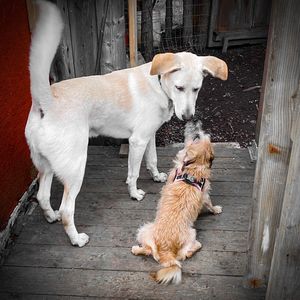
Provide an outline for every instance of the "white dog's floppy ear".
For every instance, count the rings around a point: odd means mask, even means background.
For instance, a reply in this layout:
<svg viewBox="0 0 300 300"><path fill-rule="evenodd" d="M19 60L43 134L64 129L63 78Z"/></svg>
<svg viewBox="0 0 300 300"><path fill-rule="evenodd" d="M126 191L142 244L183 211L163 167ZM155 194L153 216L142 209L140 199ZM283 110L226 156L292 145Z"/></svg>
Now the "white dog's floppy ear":
<svg viewBox="0 0 300 300"><path fill-rule="evenodd" d="M222 80L227 80L228 76L228 68L226 63L222 60L216 57L212 56L201 56L200 59L202 66L203 71L207 72L213 76L214 77L216 77Z"/></svg>
<svg viewBox="0 0 300 300"><path fill-rule="evenodd" d="M155 55L152 61L151 69L150 71L150 75L160 75L175 71L180 69L180 64L178 56L172 53L165 53L163 54L159 54Z"/></svg>

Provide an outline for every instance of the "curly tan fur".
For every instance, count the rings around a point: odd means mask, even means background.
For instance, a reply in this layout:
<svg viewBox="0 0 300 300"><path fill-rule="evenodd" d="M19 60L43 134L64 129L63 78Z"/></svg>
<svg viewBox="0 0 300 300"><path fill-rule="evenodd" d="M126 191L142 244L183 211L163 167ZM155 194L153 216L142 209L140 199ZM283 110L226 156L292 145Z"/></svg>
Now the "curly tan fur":
<svg viewBox="0 0 300 300"><path fill-rule="evenodd" d="M205 206L212 212L216 214L222 211L221 207L217 206L212 206L209 195L210 185L210 173L211 163L214 156L212 145L208 136L203 136L201 139L187 144L185 148L178 153L174 162L176 166L170 171L166 185L162 189L160 201L158 205L156 217L153 223L146 224L139 229L137 239L141 246L132 246L132 253L136 255L152 255L164 268L156 272L150 274L157 282L164 283L168 283L173 282L178 284L181 280L181 265L179 261L190 257L203 246L196 239L196 231L192 227L198 216L203 206ZM173 181L178 171L182 174L187 173L193 176L198 180L205 177L206 181L202 191L182 181Z"/></svg>

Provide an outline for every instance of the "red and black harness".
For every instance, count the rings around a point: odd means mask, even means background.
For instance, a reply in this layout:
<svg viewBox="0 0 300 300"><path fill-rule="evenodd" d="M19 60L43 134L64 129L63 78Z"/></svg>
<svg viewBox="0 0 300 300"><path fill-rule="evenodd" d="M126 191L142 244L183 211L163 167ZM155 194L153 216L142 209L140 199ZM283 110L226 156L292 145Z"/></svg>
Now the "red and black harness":
<svg viewBox="0 0 300 300"><path fill-rule="evenodd" d="M182 174L178 174L178 170L177 168L176 173L173 182L178 181L183 181L186 183L195 187L200 191L202 192L205 184L206 180L205 178L200 178L200 179L198 182L194 176L190 175L187 173ZM185 166L186 166L190 163L184 163L183 168L182 166L181 172L183 172Z"/></svg>

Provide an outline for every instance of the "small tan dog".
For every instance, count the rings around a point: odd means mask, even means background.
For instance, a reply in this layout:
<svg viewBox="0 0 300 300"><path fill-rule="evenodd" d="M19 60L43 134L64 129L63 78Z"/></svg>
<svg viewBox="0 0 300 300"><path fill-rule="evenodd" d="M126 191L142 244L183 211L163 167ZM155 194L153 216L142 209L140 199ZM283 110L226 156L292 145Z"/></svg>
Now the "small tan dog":
<svg viewBox="0 0 300 300"><path fill-rule="evenodd" d="M201 124L194 125L190 123L186 126L185 135L185 148L178 153L175 160L175 165L168 177L167 183L162 190L155 220L153 223L147 223L138 230L137 239L141 246L132 246L132 253L135 255L152 255L155 260L161 264L164 268L150 275L158 282L167 284L172 282L177 284L181 282L181 264L179 261L190 257L203 246L196 239L196 230L192 227L204 205L211 212L219 215L222 211L222 206L213 206L209 195L211 166L214 155L212 146L209 135L204 134L201 128Z"/></svg>

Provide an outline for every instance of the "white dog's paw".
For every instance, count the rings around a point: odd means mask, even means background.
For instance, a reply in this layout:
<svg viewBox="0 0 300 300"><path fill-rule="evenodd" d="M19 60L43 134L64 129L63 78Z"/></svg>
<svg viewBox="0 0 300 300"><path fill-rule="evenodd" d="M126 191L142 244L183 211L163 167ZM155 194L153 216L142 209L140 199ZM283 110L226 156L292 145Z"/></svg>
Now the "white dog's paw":
<svg viewBox="0 0 300 300"><path fill-rule="evenodd" d="M157 175L153 176L153 180L156 182L166 182L167 178L168 177L166 173L160 172L162 173L160 173Z"/></svg>
<svg viewBox="0 0 300 300"><path fill-rule="evenodd" d="M47 222L52 223L57 222L55 221L60 221L61 219L60 213L58 211L48 210L46 211L44 211L44 215L47 221Z"/></svg>
<svg viewBox="0 0 300 300"><path fill-rule="evenodd" d="M130 193L130 197L137 200L137 201L141 201L144 197L145 196L145 192L143 190L139 189L137 189L136 192Z"/></svg>
<svg viewBox="0 0 300 300"><path fill-rule="evenodd" d="M57 221L61 221L61 213L57 210L54 211L56 218Z"/></svg>
<svg viewBox="0 0 300 300"><path fill-rule="evenodd" d="M214 214L221 214L222 212L222 206L216 205L217 206L213 206L214 210Z"/></svg>
<svg viewBox="0 0 300 300"><path fill-rule="evenodd" d="M79 233L75 241L71 241L72 245L75 246L82 247L86 245L89 241L89 236L87 234L83 233Z"/></svg>

